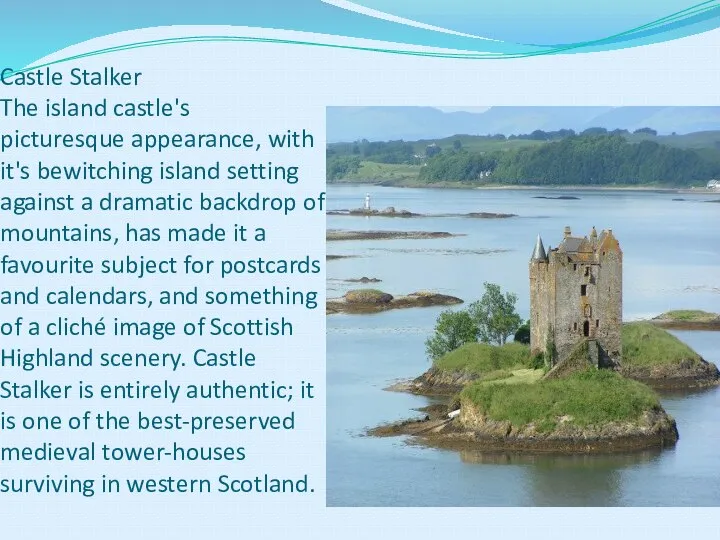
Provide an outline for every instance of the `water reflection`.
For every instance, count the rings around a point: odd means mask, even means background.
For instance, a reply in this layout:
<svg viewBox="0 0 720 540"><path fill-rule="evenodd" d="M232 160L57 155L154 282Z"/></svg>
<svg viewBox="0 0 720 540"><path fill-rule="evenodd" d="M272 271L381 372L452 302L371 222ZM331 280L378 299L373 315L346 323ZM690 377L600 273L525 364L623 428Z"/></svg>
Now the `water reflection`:
<svg viewBox="0 0 720 540"><path fill-rule="evenodd" d="M658 450L624 454L596 456L588 455L531 455L509 454L490 454L469 450L461 451L460 457L464 463L519 466L525 470L525 488L530 496L529 504L533 506L616 506L620 504L622 494L623 470L652 462L658 459L662 451Z"/></svg>

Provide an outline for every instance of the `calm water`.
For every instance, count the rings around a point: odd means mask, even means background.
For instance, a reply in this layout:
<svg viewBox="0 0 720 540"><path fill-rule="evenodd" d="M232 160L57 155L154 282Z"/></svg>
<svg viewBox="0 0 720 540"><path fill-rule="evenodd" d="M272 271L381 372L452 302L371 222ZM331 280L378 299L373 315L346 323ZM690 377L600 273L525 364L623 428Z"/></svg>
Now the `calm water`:
<svg viewBox="0 0 720 540"><path fill-rule="evenodd" d="M662 396L664 408L677 419L681 439L674 450L607 457L529 457L473 454L416 447L399 438L378 439L361 436L365 428L415 415L414 409L430 403L427 398L382 390L395 380L417 376L431 365L424 355L424 339L430 334L441 307L392 311L375 315L332 315L327 322L328 410L327 435L327 503L332 506L577 506L720 506L720 390ZM536 234L541 233L546 247L559 244L565 224L576 234L588 234L591 228L612 228L624 252L624 320L649 317L670 309L691 308L720 312L720 205L702 202L719 196L656 193L544 191L528 190L469 191L407 189L350 186L328 188L329 209L358 208L369 190L374 208L394 207L420 213L501 212L519 214L517 218L498 220L471 219L458 217L401 219L397 218L328 217L328 228L363 230L406 230L445 231L465 235L447 239L346 242L329 242L328 253L357 256L327 263L328 297L339 296L354 286L340 280L365 276L382 279L377 288L398 295L428 288L472 301L480 297L484 280L519 294L518 311L528 318L528 264ZM708 360L720 364L720 332L679 332L675 333ZM576 195L580 200L533 199L534 195Z"/></svg>

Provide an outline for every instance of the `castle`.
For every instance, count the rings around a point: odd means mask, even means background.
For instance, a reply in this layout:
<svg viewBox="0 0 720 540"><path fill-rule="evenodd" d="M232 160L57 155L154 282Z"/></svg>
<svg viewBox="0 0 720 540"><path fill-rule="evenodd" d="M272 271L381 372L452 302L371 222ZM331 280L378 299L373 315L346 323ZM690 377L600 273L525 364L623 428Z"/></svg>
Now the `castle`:
<svg viewBox="0 0 720 540"><path fill-rule="evenodd" d="M588 360L598 367L609 367L620 363L622 351L621 338L622 316L622 253L619 243L610 230L603 230L599 235L593 226L590 236L578 237L572 235L570 227L565 227L564 238L557 248L545 250L542 240L539 235L530 261L530 307L531 349L533 353L552 353L551 365L555 365L568 358L578 345L588 343Z"/></svg>

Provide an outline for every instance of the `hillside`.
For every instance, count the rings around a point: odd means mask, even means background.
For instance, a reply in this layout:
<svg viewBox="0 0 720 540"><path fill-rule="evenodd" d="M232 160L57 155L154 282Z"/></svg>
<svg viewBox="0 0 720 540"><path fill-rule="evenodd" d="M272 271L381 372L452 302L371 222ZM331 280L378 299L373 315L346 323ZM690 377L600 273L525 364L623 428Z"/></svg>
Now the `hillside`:
<svg viewBox="0 0 720 540"><path fill-rule="evenodd" d="M466 187L489 185L532 185L702 187L711 179L720 178L720 131L661 136L648 128L631 133L627 131L608 132L597 127L578 134L568 129L547 132L541 131L507 137L503 135L485 136L458 135L453 137L412 141L365 141L332 144L327 147L327 182L364 182L388 185L455 185Z"/></svg>

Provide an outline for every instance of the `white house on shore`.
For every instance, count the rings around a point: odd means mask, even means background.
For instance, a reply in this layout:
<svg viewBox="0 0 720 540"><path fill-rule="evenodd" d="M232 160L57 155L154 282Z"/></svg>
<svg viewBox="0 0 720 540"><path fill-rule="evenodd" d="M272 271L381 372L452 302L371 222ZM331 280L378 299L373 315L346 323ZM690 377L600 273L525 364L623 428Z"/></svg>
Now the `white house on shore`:
<svg viewBox="0 0 720 540"><path fill-rule="evenodd" d="M710 180L707 185L707 189L716 190L720 190L720 180Z"/></svg>

